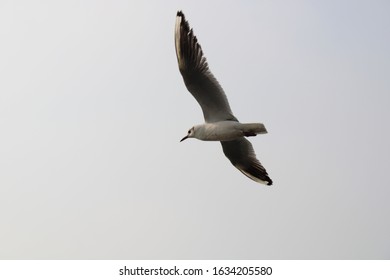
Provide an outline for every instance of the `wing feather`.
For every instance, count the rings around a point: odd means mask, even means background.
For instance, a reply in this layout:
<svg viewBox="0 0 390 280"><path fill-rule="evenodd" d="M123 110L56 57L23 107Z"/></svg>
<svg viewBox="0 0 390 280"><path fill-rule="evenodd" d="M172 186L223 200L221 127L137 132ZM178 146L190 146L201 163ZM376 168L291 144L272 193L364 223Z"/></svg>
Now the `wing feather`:
<svg viewBox="0 0 390 280"><path fill-rule="evenodd" d="M206 122L212 122L228 120L232 120L237 121L232 112L226 96L222 88L209 69L207 61L203 54L201 47L192 29L191 30L188 22L187 22L183 13L181 11L177 12L175 31L175 42L176 52L179 68L187 88L201 106L203 112L204 118Z"/></svg>
<svg viewBox="0 0 390 280"><path fill-rule="evenodd" d="M256 157L254 150L251 144L246 138L242 137L232 141L221 141L221 142L225 156L231 161L231 163L245 175L251 179L257 182L269 185L272 185L272 181L269 177L267 172Z"/></svg>

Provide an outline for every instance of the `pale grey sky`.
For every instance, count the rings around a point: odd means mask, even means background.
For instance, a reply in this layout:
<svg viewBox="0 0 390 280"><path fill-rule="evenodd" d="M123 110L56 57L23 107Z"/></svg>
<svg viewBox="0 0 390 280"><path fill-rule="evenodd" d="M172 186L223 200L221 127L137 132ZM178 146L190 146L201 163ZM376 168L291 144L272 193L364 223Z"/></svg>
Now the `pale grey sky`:
<svg viewBox="0 0 390 280"><path fill-rule="evenodd" d="M390 259L390 178L390 22L388 1L277 1L0 1L0 252L0 259L346 259ZM236 170L224 156L219 143L203 142L193 139L178 143L190 127L203 121L200 107L186 89L179 72L175 55L173 36L176 11L183 10L202 46L212 71L226 92L235 115L242 122L263 122L270 133L250 139L257 154L275 183L269 188L253 182Z"/></svg>

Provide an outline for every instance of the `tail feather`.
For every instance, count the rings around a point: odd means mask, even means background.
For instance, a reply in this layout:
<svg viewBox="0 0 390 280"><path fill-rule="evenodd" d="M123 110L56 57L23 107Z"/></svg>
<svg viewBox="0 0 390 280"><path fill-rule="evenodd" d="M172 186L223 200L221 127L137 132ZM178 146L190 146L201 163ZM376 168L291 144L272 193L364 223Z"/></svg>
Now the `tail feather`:
<svg viewBox="0 0 390 280"><path fill-rule="evenodd" d="M266 134L267 132L266 128L265 128L264 124L260 123L245 123L247 124L242 124L242 129L246 137L252 136L256 136L258 134Z"/></svg>

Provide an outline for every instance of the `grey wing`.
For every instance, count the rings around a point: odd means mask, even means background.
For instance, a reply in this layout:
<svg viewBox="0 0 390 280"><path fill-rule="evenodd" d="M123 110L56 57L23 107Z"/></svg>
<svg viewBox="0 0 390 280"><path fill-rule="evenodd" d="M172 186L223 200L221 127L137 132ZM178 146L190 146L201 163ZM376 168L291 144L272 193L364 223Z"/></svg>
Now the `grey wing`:
<svg viewBox="0 0 390 280"><path fill-rule="evenodd" d="M184 14L181 11L177 12L175 31L175 42L176 52L179 68L187 88L195 98L200 105L206 122L213 122L227 120L237 120L234 116L231 110L226 96L222 88L209 69L208 64L196 37L185 18Z"/></svg>
<svg viewBox="0 0 390 280"><path fill-rule="evenodd" d="M245 175L251 179L257 182L269 185L273 183L265 169L258 160L251 144L246 138L242 137L232 141L221 141L221 142L225 156L231 161L231 163Z"/></svg>

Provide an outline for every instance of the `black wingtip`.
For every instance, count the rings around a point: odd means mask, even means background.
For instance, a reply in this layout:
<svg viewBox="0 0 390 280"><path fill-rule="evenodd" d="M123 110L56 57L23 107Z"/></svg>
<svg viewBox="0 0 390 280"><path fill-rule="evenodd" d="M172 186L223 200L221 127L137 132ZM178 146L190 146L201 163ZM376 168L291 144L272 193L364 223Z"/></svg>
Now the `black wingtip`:
<svg viewBox="0 0 390 280"><path fill-rule="evenodd" d="M273 185L273 181L272 180L268 175L266 171L265 172L265 173L263 177L264 178L259 178L265 181L267 186L269 186Z"/></svg>
<svg viewBox="0 0 390 280"><path fill-rule="evenodd" d="M190 30L189 24L185 17L184 13L180 10L177 13L177 17L180 17L181 19L181 23L183 24L181 24L184 28L187 33L191 31Z"/></svg>
<svg viewBox="0 0 390 280"><path fill-rule="evenodd" d="M177 12L177 17L180 17L181 19L181 27L185 29L183 30L187 33L191 32L189 24L185 17L184 13L180 10Z"/></svg>

